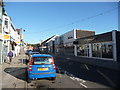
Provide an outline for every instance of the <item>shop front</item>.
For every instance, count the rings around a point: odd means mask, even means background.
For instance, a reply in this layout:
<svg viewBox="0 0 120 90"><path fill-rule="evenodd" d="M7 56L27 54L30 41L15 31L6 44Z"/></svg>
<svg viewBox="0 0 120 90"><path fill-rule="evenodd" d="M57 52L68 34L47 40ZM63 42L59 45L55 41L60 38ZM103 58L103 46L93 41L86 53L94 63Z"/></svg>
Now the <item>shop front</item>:
<svg viewBox="0 0 120 90"><path fill-rule="evenodd" d="M115 36L119 34L116 33L120 33L119 31L113 30L114 31L102 34L91 36L77 39L74 44L77 46L77 51L76 49L77 55L78 56L93 58L98 58L107 60L111 60L118 61L118 59L117 59L119 54L118 51L119 50L117 44L118 43L120 43L120 41L117 41L117 39L118 35L117 37Z"/></svg>

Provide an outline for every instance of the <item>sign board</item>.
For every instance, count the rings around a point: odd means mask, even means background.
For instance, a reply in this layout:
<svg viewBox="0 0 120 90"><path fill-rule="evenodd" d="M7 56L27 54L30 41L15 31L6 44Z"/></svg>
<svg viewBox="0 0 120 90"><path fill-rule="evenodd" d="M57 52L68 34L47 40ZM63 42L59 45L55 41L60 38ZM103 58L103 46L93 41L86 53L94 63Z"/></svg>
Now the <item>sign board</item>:
<svg viewBox="0 0 120 90"><path fill-rule="evenodd" d="M3 40L10 40L10 34L3 34L2 37Z"/></svg>
<svg viewBox="0 0 120 90"><path fill-rule="evenodd" d="M17 44L20 44L20 41L16 41Z"/></svg>

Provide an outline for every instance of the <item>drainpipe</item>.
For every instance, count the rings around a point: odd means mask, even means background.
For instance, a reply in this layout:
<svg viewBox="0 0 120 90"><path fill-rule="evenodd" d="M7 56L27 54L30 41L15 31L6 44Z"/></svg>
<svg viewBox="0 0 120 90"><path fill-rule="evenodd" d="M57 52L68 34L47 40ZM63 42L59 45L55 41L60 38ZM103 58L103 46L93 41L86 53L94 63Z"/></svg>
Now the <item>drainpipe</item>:
<svg viewBox="0 0 120 90"><path fill-rule="evenodd" d="M116 30L114 30L112 31L112 35L113 47L113 60L116 61L117 61L117 54L116 41Z"/></svg>
<svg viewBox="0 0 120 90"><path fill-rule="evenodd" d="M89 57L92 58L92 44L90 42L89 47Z"/></svg>

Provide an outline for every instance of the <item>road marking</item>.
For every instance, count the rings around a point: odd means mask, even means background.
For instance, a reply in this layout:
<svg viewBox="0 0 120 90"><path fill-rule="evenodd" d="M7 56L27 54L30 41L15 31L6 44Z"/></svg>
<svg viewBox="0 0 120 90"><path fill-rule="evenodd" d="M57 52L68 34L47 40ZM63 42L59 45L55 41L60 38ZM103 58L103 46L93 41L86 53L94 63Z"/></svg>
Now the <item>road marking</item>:
<svg viewBox="0 0 120 90"><path fill-rule="evenodd" d="M70 77L70 79L80 81L82 83L86 82L86 81L76 77Z"/></svg>
<svg viewBox="0 0 120 90"><path fill-rule="evenodd" d="M115 83L113 83L111 79L110 79L104 74L98 70L96 71L107 80L112 86L116 87Z"/></svg>
<svg viewBox="0 0 120 90"><path fill-rule="evenodd" d="M70 72L64 71L65 74L69 74L71 80L72 79L73 80L81 81L80 85L82 85L83 87L87 88L87 86L82 83L86 82L85 80L78 78L77 77L74 77L74 75L69 73ZM87 67L87 65L84 66L89 70L89 68ZM60 73L59 76L62 77ZM59 68L60 69L60 68ZM60 70L61 71L61 70Z"/></svg>
<svg viewBox="0 0 120 90"><path fill-rule="evenodd" d="M65 58L69 60L71 58L67 57L69 58Z"/></svg>
<svg viewBox="0 0 120 90"><path fill-rule="evenodd" d="M73 80L76 80L72 77L69 77Z"/></svg>
<svg viewBox="0 0 120 90"><path fill-rule="evenodd" d="M87 86L81 83L79 84L81 85L86 88L87 88Z"/></svg>
<svg viewBox="0 0 120 90"><path fill-rule="evenodd" d="M87 70L90 70L86 64L84 64Z"/></svg>

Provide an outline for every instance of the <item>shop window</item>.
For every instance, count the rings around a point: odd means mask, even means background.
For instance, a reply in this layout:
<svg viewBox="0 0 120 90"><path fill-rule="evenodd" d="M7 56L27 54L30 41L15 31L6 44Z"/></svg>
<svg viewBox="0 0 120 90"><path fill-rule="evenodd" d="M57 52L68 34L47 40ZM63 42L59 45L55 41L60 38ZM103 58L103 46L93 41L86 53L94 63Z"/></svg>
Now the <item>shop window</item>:
<svg viewBox="0 0 120 90"><path fill-rule="evenodd" d="M101 43L94 43L96 44L92 44L92 57L102 57L102 56Z"/></svg>
<svg viewBox="0 0 120 90"><path fill-rule="evenodd" d="M102 44L102 58L113 58L113 45L110 43L106 43Z"/></svg>
<svg viewBox="0 0 120 90"><path fill-rule="evenodd" d="M96 44L92 44L92 57L96 57L105 58L113 58L113 45L110 43L94 43Z"/></svg>
<svg viewBox="0 0 120 90"><path fill-rule="evenodd" d="M86 45L79 45L77 51L78 49L77 54L80 56L88 56L89 58L89 45L85 44Z"/></svg>

